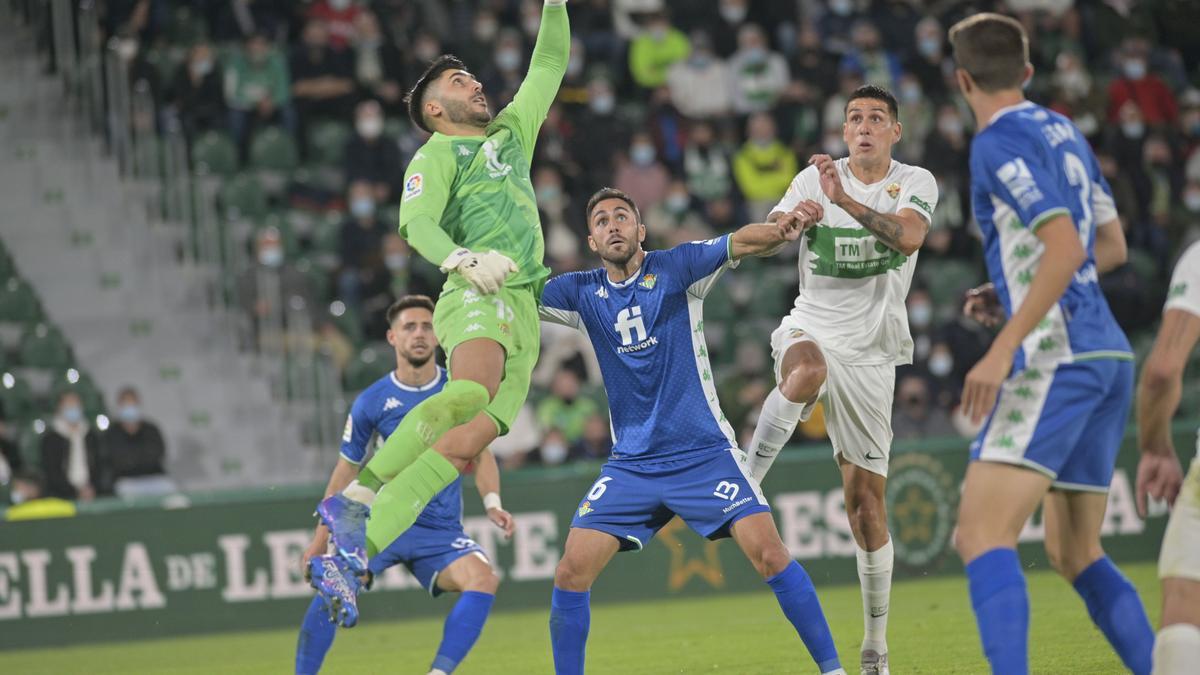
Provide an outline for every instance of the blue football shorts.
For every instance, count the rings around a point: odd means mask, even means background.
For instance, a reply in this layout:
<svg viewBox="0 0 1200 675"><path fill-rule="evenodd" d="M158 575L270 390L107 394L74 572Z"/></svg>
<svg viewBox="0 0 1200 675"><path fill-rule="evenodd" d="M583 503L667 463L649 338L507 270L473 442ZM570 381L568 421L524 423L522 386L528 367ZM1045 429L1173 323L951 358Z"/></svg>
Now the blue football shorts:
<svg viewBox="0 0 1200 675"><path fill-rule="evenodd" d="M437 598L443 591L436 586L438 574L459 558L475 553L487 560L482 548L465 533L460 526L456 529L434 528L418 524L408 530L389 545L369 560L368 570L377 577L386 569L402 563L432 596Z"/></svg>

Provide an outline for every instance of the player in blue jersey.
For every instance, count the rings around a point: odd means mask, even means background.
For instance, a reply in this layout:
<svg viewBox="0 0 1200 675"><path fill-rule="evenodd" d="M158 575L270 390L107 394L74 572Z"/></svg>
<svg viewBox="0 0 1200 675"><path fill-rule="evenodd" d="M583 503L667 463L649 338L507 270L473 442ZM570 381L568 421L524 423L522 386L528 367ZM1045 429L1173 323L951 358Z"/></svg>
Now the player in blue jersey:
<svg viewBox="0 0 1200 675"><path fill-rule="evenodd" d="M793 211L772 224L753 224L709 241L687 243L665 251L645 252L640 246L647 232L634 201L624 193L607 187L594 194L587 205L588 245L601 256L602 268L557 276L548 282L541 297L541 318L581 329L591 341L600 364L609 403L614 444L611 457L577 508L555 577L550 623L554 663L558 675L583 673L590 616L589 589L616 552L639 550L676 514L698 533L713 540L731 535L769 585L823 673L844 673L811 579L783 545L760 487L748 472L732 431L719 407L704 338L702 303L719 276L743 257L769 255L800 235L799 219Z"/></svg>
<svg viewBox="0 0 1200 675"><path fill-rule="evenodd" d="M463 531L461 477L436 495L420 515L415 525L370 560L367 582L387 568L402 563L434 597L444 592L462 593L446 619L444 635L431 668L431 675L452 673L479 636L491 608L499 580L480 547ZM367 388L354 401L344 432L340 455L325 494L340 492L358 473L372 445L376 446L395 429L408 411L443 388L448 377L433 359L437 346L432 323L434 304L427 296L405 296L389 307L387 340L395 349L397 368ZM321 523L304 557L304 565L319 594L313 598L303 621L296 653L296 673L317 673L336 633L336 620L351 627L357 619L356 593L360 584L359 578L345 576L327 553L329 530ZM513 527L512 517L502 507L499 495L499 474L494 457L487 450L479 456L475 481L490 519L510 537Z"/></svg>
<svg viewBox="0 0 1200 675"><path fill-rule="evenodd" d="M1078 590L1092 618L1129 669L1138 674L1150 671L1153 634L1136 589L1103 552L1100 536L1107 495L1133 394L1133 355L1099 288L1098 275L1124 261L1125 245L1111 192L1085 139L1069 119L1026 100L1021 90L1033 72L1028 60L1028 40L1019 22L997 14L979 14L959 22L949 33L957 64L956 79L978 122L970 157L973 211L983 235L986 262L995 297L1007 319L988 352L965 377L963 409L976 422L988 418L973 446L962 494L956 544L966 566L970 594L985 652L995 674L1028 673L1029 602L1016 547L1019 532L1040 503L1043 508L1046 550L1055 569Z"/></svg>

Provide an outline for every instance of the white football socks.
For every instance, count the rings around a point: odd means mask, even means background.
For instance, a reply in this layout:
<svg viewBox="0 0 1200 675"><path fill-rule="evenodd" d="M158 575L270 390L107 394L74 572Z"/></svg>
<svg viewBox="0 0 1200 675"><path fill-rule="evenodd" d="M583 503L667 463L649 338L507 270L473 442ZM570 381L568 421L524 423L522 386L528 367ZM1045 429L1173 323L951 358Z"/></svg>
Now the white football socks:
<svg viewBox="0 0 1200 675"><path fill-rule="evenodd" d="M787 399L776 386L771 391L762 406L750 447L746 449L749 461L749 469L754 478L761 482L783 447L791 437L797 425L804 415L807 404L793 402Z"/></svg>
<svg viewBox="0 0 1200 675"><path fill-rule="evenodd" d="M361 485L358 480L354 480L343 490L342 494L346 497L352 500L363 504L369 507L372 506L376 496L375 492L366 487Z"/></svg>
<svg viewBox="0 0 1200 675"><path fill-rule="evenodd" d="M862 650L875 650L879 654L887 654L886 632L888 618L893 565L893 546L889 535L889 541L878 550L869 552L856 547L857 564L862 592L865 630Z"/></svg>
<svg viewBox="0 0 1200 675"><path fill-rule="evenodd" d="M1158 632L1153 651L1153 664L1152 675L1184 675L1196 672L1197 665L1200 661L1200 628L1190 624L1173 624L1163 628Z"/></svg>

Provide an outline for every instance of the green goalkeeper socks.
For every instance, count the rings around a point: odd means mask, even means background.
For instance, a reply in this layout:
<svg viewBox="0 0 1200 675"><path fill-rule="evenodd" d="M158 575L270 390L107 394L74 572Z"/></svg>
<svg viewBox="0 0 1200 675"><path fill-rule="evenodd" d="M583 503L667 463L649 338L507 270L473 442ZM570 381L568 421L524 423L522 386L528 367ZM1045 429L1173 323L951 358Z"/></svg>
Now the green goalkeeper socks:
<svg viewBox="0 0 1200 675"><path fill-rule="evenodd" d="M452 427L464 424L472 419L487 406L489 399L487 389L482 385L470 380L455 380L446 384L442 391L428 398L409 412L362 471L358 479L359 484L372 490L378 492L383 485L397 476Z"/></svg>
<svg viewBox="0 0 1200 675"><path fill-rule="evenodd" d="M382 550L411 527L430 500L459 476L459 471L452 463L435 450L429 449L424 452L380 492L375 500L367 526L368 550Z"/></svg>

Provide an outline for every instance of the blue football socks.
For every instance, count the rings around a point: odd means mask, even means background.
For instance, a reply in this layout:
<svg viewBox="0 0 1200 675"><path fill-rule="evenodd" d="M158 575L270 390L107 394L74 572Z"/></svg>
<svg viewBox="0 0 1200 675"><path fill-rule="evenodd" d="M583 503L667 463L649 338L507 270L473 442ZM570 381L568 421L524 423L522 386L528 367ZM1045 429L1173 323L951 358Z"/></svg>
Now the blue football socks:
<svg viewBox="0 0 1200 675"><path fill-rule="evenodd" d="M452 673L477 640L487 619L495 598L493 594L475 591L464 591L445 620L443 638L431 669L439 669L447 673Z"/></svg>
<svg viewBox="0 0 1200 675"><path fill-rule="evenodd" d="M767 579L767 584L772 588L785 615L795 628L822 673L828 673L841 667L831 633L810 577L799 563L792 561L783 571Z"/></svg>
<svg viewBox="0 0 1200 675"><path fill-rule="evenodd" d="M1085 602L1090 616L1096 625L1103 633L1128 669L1136 675L1147 675L1151 672L1154 634L1143 605L1134 587L1108 557L1104 556L1094 562L1078 575L1073 584L1075 589Z"/></svg>
<svg viewBox="0 0 1200 675"><path fill-rule="evenodd" d="M556 675L583 675L585 660L585 649L590 623L589 592L566 591L555 587L553 591L550 620L550 629L554 663Z"/></svg>
<svg viewBox="0 0 1200 675"><path fill-rule="evenodd" d="M1028 675L1028 661L1029 604L1025 581L1016 550L1008 548L997 548L989 551L970 562L966 567L972 604L975 613L984 651L995 675Z"/></svg>
<svg viewBox="0 0 1200 675"><path fill-rule="evenodd" d="M330 614L321 596L315 595L304 617L298 641L296 655L296 675L312 675L319 672L325 656L334 641L337 625L330 620Z"/></svg>

